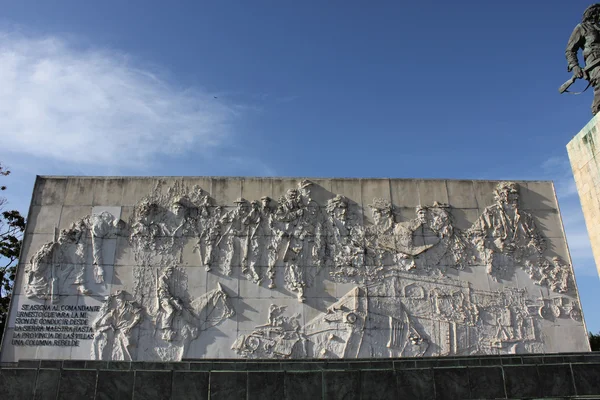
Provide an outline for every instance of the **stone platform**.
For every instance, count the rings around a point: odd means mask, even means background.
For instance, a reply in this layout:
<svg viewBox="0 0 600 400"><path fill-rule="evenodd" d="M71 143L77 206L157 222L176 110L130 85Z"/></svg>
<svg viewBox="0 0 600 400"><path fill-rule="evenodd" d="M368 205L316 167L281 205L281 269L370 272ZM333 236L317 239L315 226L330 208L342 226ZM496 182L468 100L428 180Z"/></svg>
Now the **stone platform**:
<svg viewBox="0 0 600 400"><path fill-rule="evenodd" d="M528 398L547 399L554 398L569 399L600 398L600 353L563 353L543 355L409 358L398 359L249 361L220 359L176 362L139 362L52 360L22 360L17 363L4 363L0 368L0 388L3 400L52 399L174 399L261 399L467 399L517 399Z"/></svg>

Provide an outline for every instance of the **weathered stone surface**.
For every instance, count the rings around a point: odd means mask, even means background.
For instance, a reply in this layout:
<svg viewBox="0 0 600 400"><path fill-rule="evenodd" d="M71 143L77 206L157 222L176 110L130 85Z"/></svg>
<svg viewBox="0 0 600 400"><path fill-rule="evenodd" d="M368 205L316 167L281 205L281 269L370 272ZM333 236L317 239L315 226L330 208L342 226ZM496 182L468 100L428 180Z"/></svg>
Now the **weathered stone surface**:
<svg viewBox="0 0 600 400"><path fill-rule="evenodd" d="M561 396L570 396L575 395L575 390L571 370L568 365L538 365L538 372L540 384L542 391L542 395L548 397L554 396L558 397Z"/></svg>
<svg viewBox="0 0 600 400"><path fill-rule="evenodd" d="M209 372L173 371L172 400L209 400Z"/></svg>
<svg viewBox="0 0 600 400"><path fill-rule="evenodd" d="M552 183L548 182L521 182L373 179L232 178L219 177L132 178L40 177L36 183L34 200L15 285L1 362L26 358L79 360L64 367L88 368L84 361L134 362L117 366L131 370L162 369L163 363L185 359L359 359L487 354L514 354L590 350ZM318 364L283 364L282 370L319 371ZM256 370L262 366L231 364L231 370ZM455 359L429 366L472 365ZM191 369L208 369L208 365L193 364ZM362 366L347 364L351 370Z"/></svg>
<svg viewBox="0 0 600 400"><path fill-rule="evenodd" d="M533 398L546 399L569 398L600 398L598 354L590 353L550 355L546 356L522 356L522 365L514 364L516 357L499 356L484 367L467 367L459 365L466 359L457 357L446 358L440 357L419 360L419 364L433 365L427 368L402 367L401 360L395 359L389 365L371 360L350 363L340 360L288 361L284 372L282 362L265 360L248 364L265 364L261 371L244 371L245 361L228 362L214 361L201 363L208 366L206 371L188 369L195 363L181 363L145 364L149 367L162 367L168 370L153 370L131 369L128 362L112 362L112 369L49 369L37 367L25 368L4 365L0 366L0 384L3 390L1 400L90 398L99 399L148 399L159 398L182 399L286 399L290 398L327 399L367 399L380 398L389 399L510 399ZM491 357L473 357L468 360L491 361ZM314 364L311 371L306 371L307 364ZM117 368L120 364L126 364L128 368ZM298 364L298 371L289 365ZM233 373L232 368L243 370ZM456 361L456 366L447 366ZM59 386L61 394L57 396Z"/></svg>
<svg viewBox="0 0 600 400"><path fill-rule="evenodd" d="M396 372L398 396L401 399L407 399L424 400L431 399L435 397L433 374L433 370L429 369L398 369Z"/></svg>
<svg viewBox="0 0 600 400"><path fill-rule="evenodd" d="M506 391L508 398L530 398L541 397L541 391L540 382L536 366L508 366L503 367L506 387Z"/></svg>
<svg viewBox="0 0 600 400"><path fill-rule="evenodd" d="M247 385L248 374L245 372L210 372L210 386L211 400L246 399Z"/></svg>
<svg viewBox="0 0 600 400"><path fill-rule="evenodd" d="M286 372L284 375L284 384L285 398L291 400L309 399L322 397L322 372Z"/></svg>
<svg viewBox="0 0 600 400"><path fill-rule="evenodd" d="M97 371L91 370L77 370L63 369L61 372L61 376L58 395L58 400L68 400L75 399L88 400L93 400L95 396L95 392L97 375Z"/></svg>
<svg viewBox="0 0 600 400"><path fill-rule="evenodd" d="M474 399L483 399L488 398L492 399L497 398L505 398L505 393L502 369L499 367L469 367L469 381L471 396Z"/></svg>
<svg viewBox="0 0 600 400"><path fill-rule="evenodd" d="M98 375L95 400L130 400L133 394L134 374L132 371L115 371L99 370Z"/></svg>
<svg viewBox="0 0 600 400"><path fill-rule="evenodd" d="M248 400L276 400L284 398L284 372L248 372Z"/></svg>
<svg viewBox="0 0 600 400"><path fill-rule="evenodd" d="M133 398L135 399L160 400L167 400L171 398L172 388L172 371L135 371L134 393Z"/></svg>
<svg viewBox="0 0 600 400"><path fill-rule="evenodd" d="M33 395L35 387L32 383L35 382L37 370L33 369L11 369L7 370L0 370L0 387L4 396L15 399L20 398L31 398Z"/></svg>
<svg viewBox="0 0 600 400"><path fill-rule="evenodd" d="M325 371L323 374L323 381L325 388L324 394L324 399L329 400L360 400L360 371Z"/></svg>
<svg viewBox="0 0 600 400"><path fill-rule="evenodd" d="M37 374L37 377L35 383L35 393L34 400L54 400L57 398L57 394L59 386L60 376L61 373L59 369L40 369ZM25 385L29 386L32 382L26 382Z"/></svg>
<svg viewBox="0 0 600 400"><path fill-rule="evenodd" d="M398 398L398 392L395 371L372 371L368 370L366 371L361 371L360 378L360 385L362 393L369 393L370 398L379 400L396 399Z"/></svg>
<svg viewBox="0 0 600 400"><path fill-rule="evenodd" d="M600 364L573 364L571 367L573 372L576 394L579 396L589 396L600 395L600 378Z"/></svg>
<svg viewBox="0 0 600 400"><path fill-rule="evenodd" d="M444 400L469 398L470 394L469 371L465 366L461 368L442 368L434 370L434 378L436 395L436 399Z"/></svg>

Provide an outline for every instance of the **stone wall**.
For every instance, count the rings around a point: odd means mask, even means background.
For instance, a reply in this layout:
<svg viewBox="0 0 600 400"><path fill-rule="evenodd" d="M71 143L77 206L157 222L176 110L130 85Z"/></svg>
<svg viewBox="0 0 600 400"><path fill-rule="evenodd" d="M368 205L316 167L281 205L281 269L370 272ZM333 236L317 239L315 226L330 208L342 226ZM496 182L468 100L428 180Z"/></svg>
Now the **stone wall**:
<svg viewBox="0 0 600 400"><path fill-rule="evenodd" d="M186 358L386 358L415 356L534 353L590 350L552 182L518 182L376 179L212 178L115 178L39 177L36 182L0 360L57 359L176 361Z"/></svg>
<svg viewBox="0 0 600 400"><path fill-rule="evenodd" d="M598 133L598 119L595 115L590 121L567 145L567 149L586 224L597 269L600 275L600 161L598 160L600 149L600 136Z"/></svg>
<svg viewBox="0 0 600 400"><path fill-rule="evenodd" d="M334 400L385 399L443 400L448 399L560 399L598 398L600 394L600 355L596 353L560 354L540 356L496 356L460 358L456 357L349 361L345 360L248 361L242 360L213 360L169 363L75 361L22 361L17 365L0 368L0 386L4 400L55 399L130 399L214 400L245 399L251 400L310 399Z"/></svg>

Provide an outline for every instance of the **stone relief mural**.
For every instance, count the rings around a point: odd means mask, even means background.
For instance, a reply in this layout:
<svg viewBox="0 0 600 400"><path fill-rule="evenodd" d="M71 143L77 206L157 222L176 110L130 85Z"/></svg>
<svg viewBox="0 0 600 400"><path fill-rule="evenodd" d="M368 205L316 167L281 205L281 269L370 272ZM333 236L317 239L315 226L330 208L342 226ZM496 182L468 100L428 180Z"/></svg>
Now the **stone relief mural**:
<svg viewBox="0 0 600 400"><path fill-rule="evenodd" d="M500 182L494 192L494 204L487 206L469 228L457 228L452 205L436 202L416 207L413 218L399 219L396 206L386 199L373 198L364 208L344 196L334 193L320 205L313 198L314 183L305 179L276 200L266 196L256 200L236 199L231 206L218 204L203 187L187 187L179 180L169 187L162 182L136 204L126 222L108 212L93 213L73 223L36 251L25 269L24 294L29 298L59 305L66 288L73 288L78 295L102 298L100 310L93 321L90 358L108 360L180 360L187 357L203 357L195 343L209 343L218 325L241 320L251 301L219 283L236 279L274 293L289 293L301 304L322 289L325 281L347 286L349 291L320 305L321 314L305 319L301 308L278 302L280 296L272 297L265 322L245 331L225 332L231 339L230 348L242 358L318 358L407 357L434 355L514 353L543 351L542 322L563 319L581 322L582 318L570 265L563 258L547 256L547 243L532 214L522 209L518 183ZM105 286L107 262L103 258L103 245L117 238L126 241L133 256L127 289L104 295L89 288L88 281ZM191 299L189 269L183 267L184 253L191 250L200 268L215 278L202 283L205 293ZM505 282L514 281L519 270L539 287L539 295L522 288L501 286ZM468 277L476 275L499 285L498 289L477 287Z"/></svg>
<svg viewBox="0 0 600 400"><path fill-rule="evenodd" d="M27 280L25 286L25 292L29 298L50 299L54 302L58 302L60 294L67 294L62 288L66 285L75 285L79 294L86 295L90 294L90 290L85 286L91 269L95 283L104 284L104 263L102 259L102 253L103 241L108 238L117 236L125 228L125 224L106 211L99 214L90 215L71 224L70 229L63 229L55 241L44 244L33 256L26 270ZM90 248L92 261L88 263Z"/></svg>

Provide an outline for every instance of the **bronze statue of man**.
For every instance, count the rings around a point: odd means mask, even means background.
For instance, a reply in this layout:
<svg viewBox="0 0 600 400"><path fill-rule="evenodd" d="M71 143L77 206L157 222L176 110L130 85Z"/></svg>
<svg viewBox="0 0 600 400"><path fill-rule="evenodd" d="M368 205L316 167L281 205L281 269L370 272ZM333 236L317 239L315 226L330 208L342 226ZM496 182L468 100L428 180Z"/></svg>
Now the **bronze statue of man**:
<svg viewBox="0 0 600 400"><path fill-rule="evenodd" d="M576 79L585 79L589 82L588 86L594 87L594 98L592 106L592 114L595 115L600 111L600 2L587 8L583 15L582 22L576 26L568 42L566 52L566 56L568 63L568 71L573 73L573 77L562 86L559 90L562 94ZM583 68L579 65L578 54L579 49L583 49L583 57L586 64Z"/></svg>

